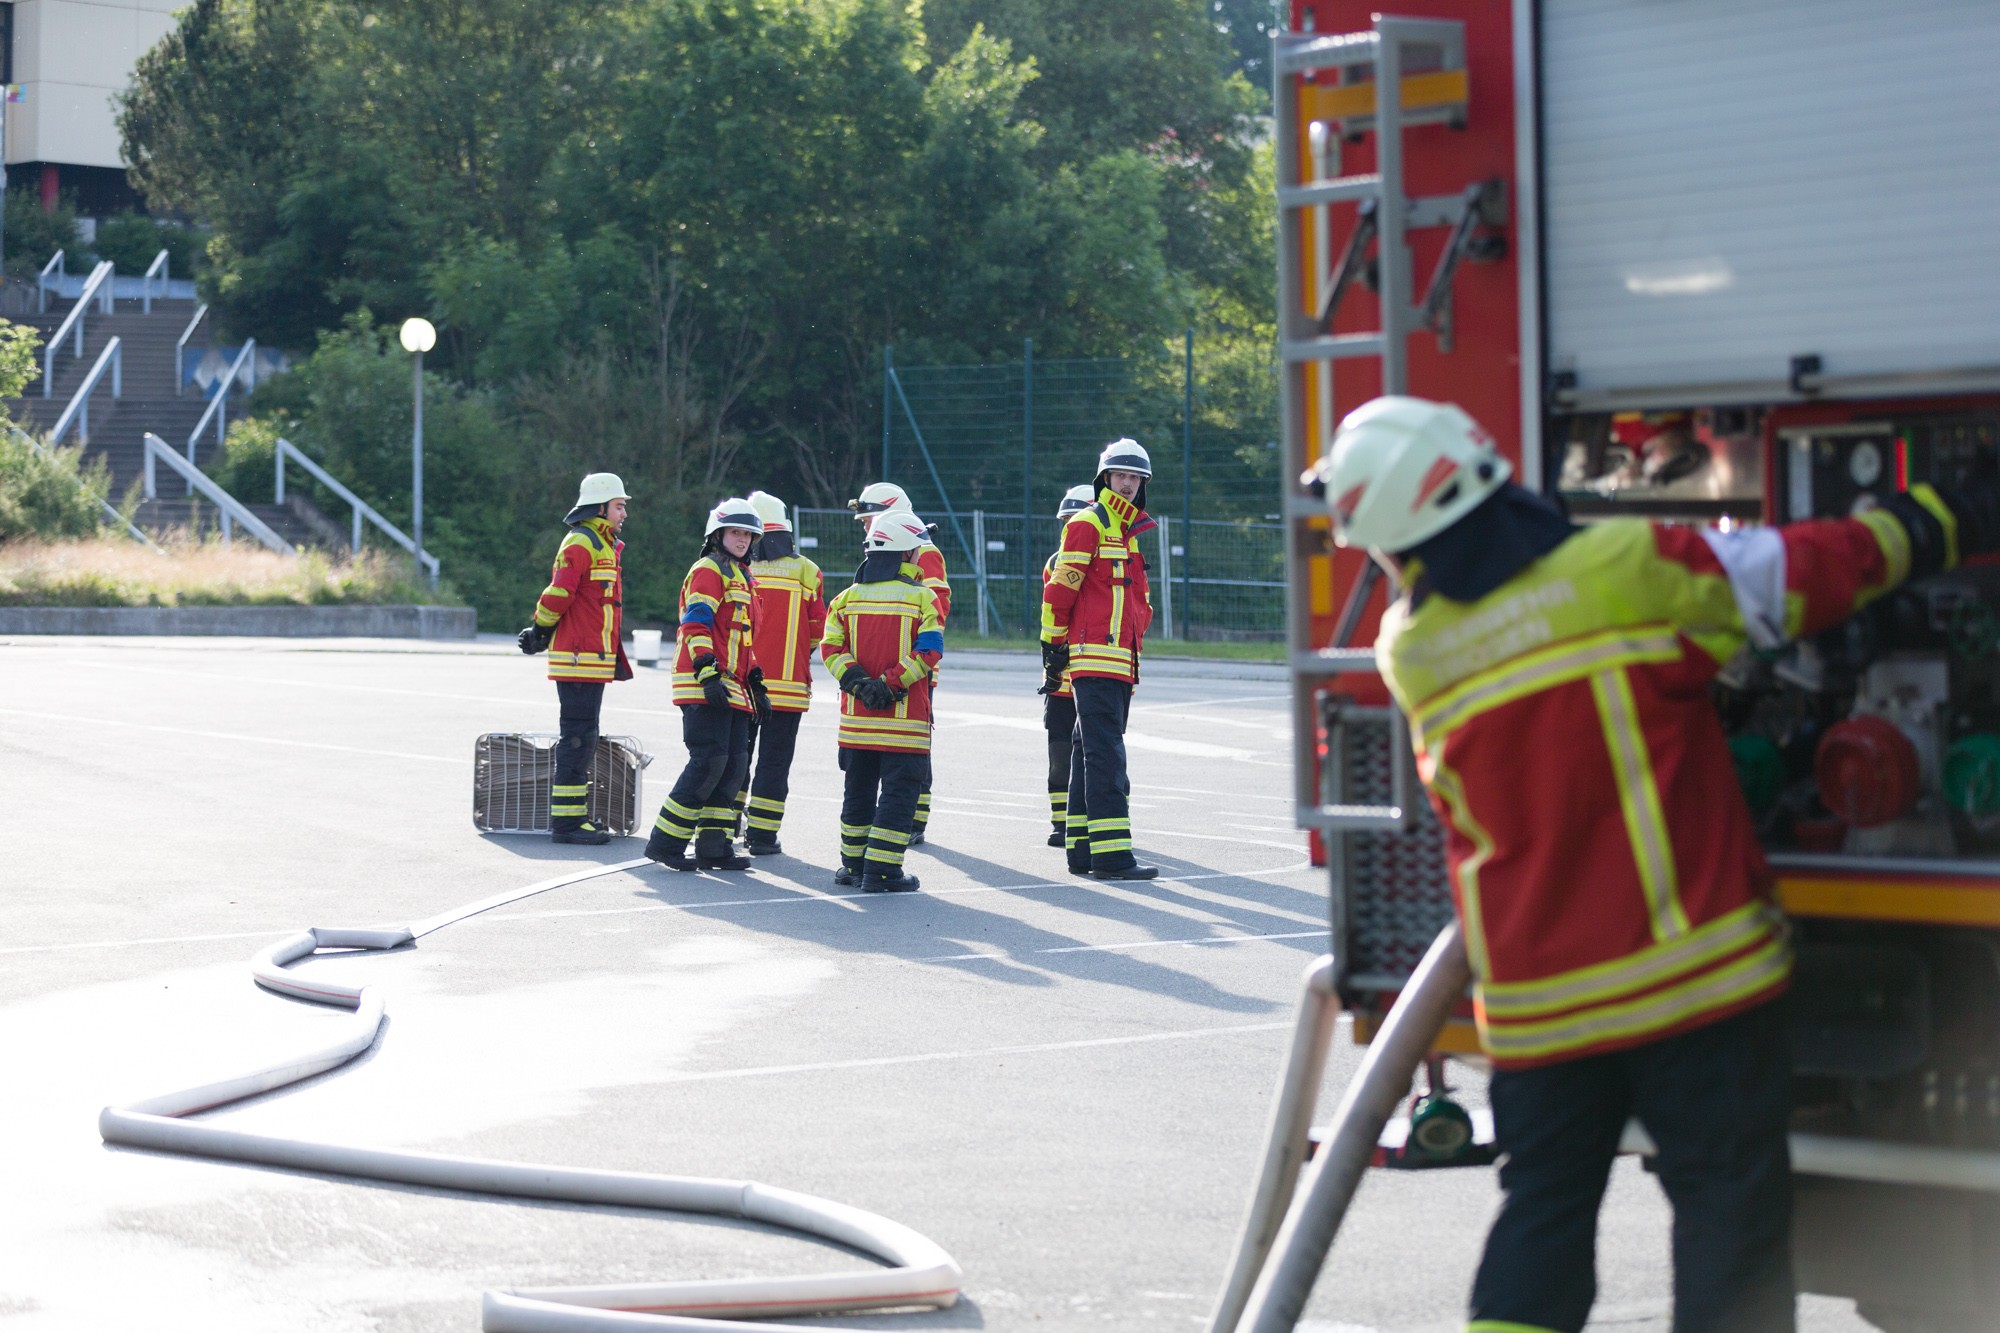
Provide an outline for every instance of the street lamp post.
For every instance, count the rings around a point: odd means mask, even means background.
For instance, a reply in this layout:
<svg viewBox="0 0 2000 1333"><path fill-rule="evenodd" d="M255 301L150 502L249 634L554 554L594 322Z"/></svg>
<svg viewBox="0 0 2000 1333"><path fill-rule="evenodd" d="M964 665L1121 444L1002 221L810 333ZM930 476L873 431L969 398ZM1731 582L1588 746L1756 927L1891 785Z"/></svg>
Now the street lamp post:
<svg viewBox="0 0 2000 1333"><path fill-rule="evenodd" d="M430 322L420 317L413 317L402 323L399 338L404 349L413 354L413 495L412 540L419 554L423 551L422 513L423 509L423 354L435 347L436 330Z"/></svg>

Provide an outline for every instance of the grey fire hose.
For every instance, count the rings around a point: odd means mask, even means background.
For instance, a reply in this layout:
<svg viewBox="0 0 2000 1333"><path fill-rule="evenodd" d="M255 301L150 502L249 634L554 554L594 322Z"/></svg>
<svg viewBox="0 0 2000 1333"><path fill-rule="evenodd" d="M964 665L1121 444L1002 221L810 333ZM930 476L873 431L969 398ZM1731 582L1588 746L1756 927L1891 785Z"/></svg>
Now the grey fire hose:
<svg viewBox="0 0 2000 1333"><path fill-rule="evenodd" d="M1209 1325L1210 1333L1289 1333L1300 1318L1341 1222L1389 1120L1455 1005L1463 998L1470 975L1459 926L1455 921L1437 936L1373 1039L1333 1118L1330 1134L1301 1178L1311 1115L1338 1009L1331 956L1320 959L1307 971L1305 996L1280 1086L1260 1178L1224 1291Z"/></svg>
<svg viewBox="0 0 2000 1333"><path fill-rule="evenodd" d="M355 1011L332 1042L240 1076L101 1111L99 1132L108 1144L489 1195L737 1217L803 1233L871 1254L889 1268L809 1276L528 1289L484 1294L481 1326L490 1333L580 1333L598 1330L738 1330L796 1333L798 1326L745 1321L863 1309L951 1306L959 1294L961 1271L943 1248L907 1227L860 1209L751 1182L545 1166L315 1142L245 1132L183 1119L336 1069L373 1046L386 1010L380 988L298 977L287 966L322 949L385 950L405 946L447 925L535 894L649 864L641 859L571 873L479 901L407 927L388 929L310 929L270 947L253 959L254 980L268 990Z"/></svg>

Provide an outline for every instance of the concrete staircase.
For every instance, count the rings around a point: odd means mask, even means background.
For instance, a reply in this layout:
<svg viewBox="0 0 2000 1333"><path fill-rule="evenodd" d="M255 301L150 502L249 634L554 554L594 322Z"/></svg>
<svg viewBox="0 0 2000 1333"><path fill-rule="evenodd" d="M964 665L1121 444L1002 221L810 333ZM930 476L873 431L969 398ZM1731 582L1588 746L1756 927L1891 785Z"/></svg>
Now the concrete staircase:
<svg viewBox="0 0 2000 1333"><path fill-rule="evenodd" d="M10 415L33 433L51 429L111 337L121 338L122 396L113 398L108 374L90 398L90 436L83 442L87 459L103 459L111 472L114 503L142 484L144 435L151 431L180 453L209 403L193 385L184 396L176 394L174 349L196 306L191 300L155 299L149 314L135 301L118 302L110 316L93 310L86 318L83 355L72 356L73 334L57 352L51 394L45 399L39 379L30 386L27 397L7 403ZM141 503L134 521L143 529L158 532L173 528L218 529L218 515L209 503L188 495L188 485L168 469L156 468L158 499ZM345 548L347 537L303 496L288 495L288 504L252 503L260 496L235 497L292 545ZM72 302L52 300L46 313L14 316L49 338L67 315ZM212 422L196 445L195 464L206 469L219 451ZM204 322L184 352L191 365L210 349ZM229 412L240 415L239 398L232 396ZM78 443L74 429L64 443Z"/></svg>

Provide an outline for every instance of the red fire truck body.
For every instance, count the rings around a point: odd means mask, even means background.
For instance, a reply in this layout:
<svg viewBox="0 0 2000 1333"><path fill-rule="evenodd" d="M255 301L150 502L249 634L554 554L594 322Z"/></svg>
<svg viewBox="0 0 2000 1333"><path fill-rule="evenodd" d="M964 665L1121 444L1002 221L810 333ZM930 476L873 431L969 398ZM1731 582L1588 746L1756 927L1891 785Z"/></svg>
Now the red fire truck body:
<svg viewBox="0 0 2000 1333"><path fill-rule="evenodd" d="M1299 818L1328 864L1339 993L1366 1041L1450 910L1440 842L1367 649L1389 590L1360 553L1332 548L1324 516L1292 479L1324 450L1340 415L1385 390L1458 402L1497 437L1525 485L1563 499L1580 521L1617 514L1728 525L1842 514L1920 480L1945 485L2000 471L2000 267L1991 238L2000 178L1987 164L2000 130L2000 97L1985 65L2000 46L2000 8L1923 0L1898 8L1845 0L1748 6L1725 0L1412 0L1381 13L1356 0L1292 0L1291 29L1276 46L1280 289ZM1884 1328L1991 1327L2000 1291L2000 677L2000 568L1978 565L1907 590L1846 630L1726 670L1716 698L1797 939L1801 1279L1811 1289L1855 1295ZM1439 1049L1476 1055L1469 1021L1449 1026ZM1387 117L1378 88L1399 89Z"/></svg>

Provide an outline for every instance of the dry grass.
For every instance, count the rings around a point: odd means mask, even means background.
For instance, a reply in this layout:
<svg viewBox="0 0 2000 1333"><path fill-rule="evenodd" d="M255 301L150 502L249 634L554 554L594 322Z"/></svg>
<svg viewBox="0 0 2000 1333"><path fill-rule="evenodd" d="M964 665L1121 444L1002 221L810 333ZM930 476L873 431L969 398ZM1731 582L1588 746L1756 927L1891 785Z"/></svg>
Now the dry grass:
<svg viewBox="0 0 2000 1333"><path fill-rule="evenodd" d="M24 540L0 544L0 605L105 607L156 606L396 604L455 604L453 596L432 590L410 563L371 550L339 561L313 550L291 558L245 542L224 545L218 540L171 537L162 541L163 552L152 551L127 538L108 536L85 540L52 542Z"/></svg>

